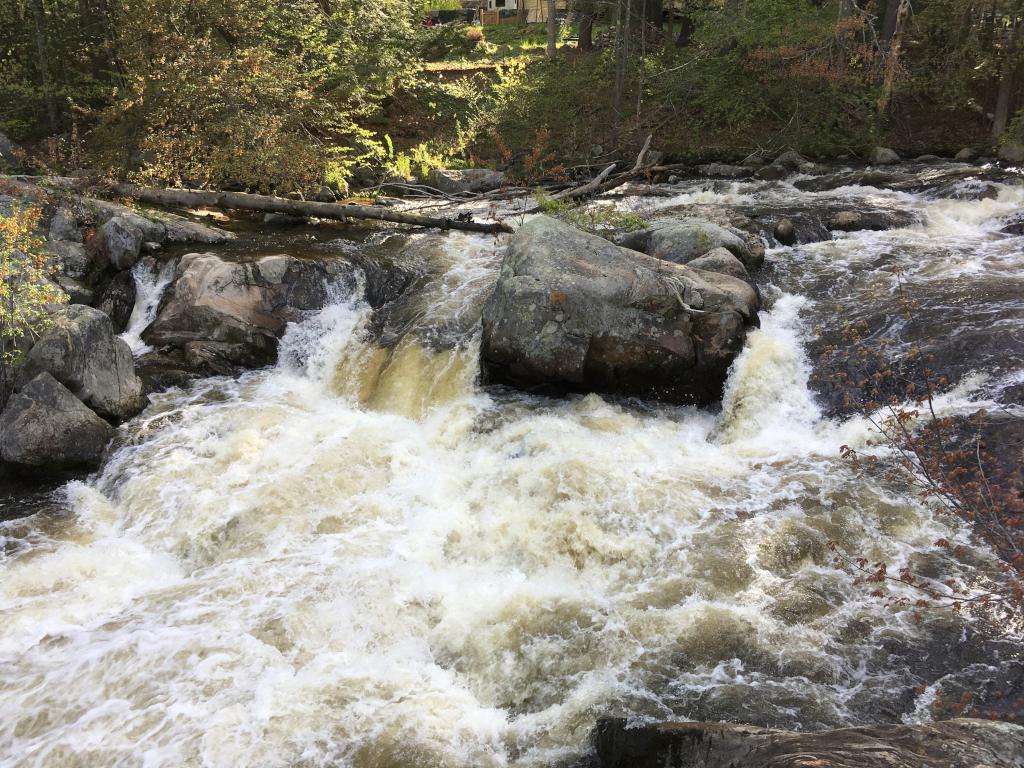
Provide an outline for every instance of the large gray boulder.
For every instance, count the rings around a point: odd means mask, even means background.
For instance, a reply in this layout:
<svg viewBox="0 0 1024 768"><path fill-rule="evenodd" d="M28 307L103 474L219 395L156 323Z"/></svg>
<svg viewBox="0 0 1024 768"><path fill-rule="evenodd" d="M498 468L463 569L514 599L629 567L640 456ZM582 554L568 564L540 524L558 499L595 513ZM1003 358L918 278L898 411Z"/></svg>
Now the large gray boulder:
<svg viewBox="0 0 1024 768"><path fill-rule="evenodd" d="M809 161L794 150L789 150L776 157L772 164L791 170L797 170Z"/></svg>
<svg viewBox="0 0 1024 768"><path fill-rule="evenodd" d="M76 466L94 466L98 464L112 430L109 424L99 417L72 394L69 390L47 373L43 372L36 376L11 397L0 418L0 459L8 463L25 467L57 469Z"/></svg>
<svg viewBox="0 0 1024 768"><path fill-rule="evenodd" d="M50 262L57 268L59 272L69 277L80 280L88 276L93 269L95 253L90 253L82 243L66 240L50 240L45 247L50 256Z"/></svg>
<svg viewBox="0 0 1024 768"><path fill-rule="evenodd" d="M133 219L126 216L115 216L106 221L99 229L97 233L99 251L107 262L118 270L130 269L138 260L144 240L143 230L136 223ZM142 217L133 217L137 219Z"/></svg>
<svg viewBox="0 0 1024 768"><path fill-rule="evenodd" d="M1005 142L999 147L998 154L999 159L1005 162L1013 164L1018 164L1024 162L1024 142L1017 140L1011 140Z"/></svg>
<svg viewBox="0 0 1024 768"><path fill-rule="evenodd" d="M430 175L429 183L444 192L451 194L484 192L496 190L505 184L506 178L504 173L489 169L468 169L464 170L442 169L435 169Z"/></svg>
<svg viewBox="0 0 1024 768"><path fill-rule="evenodd" d="M757 322L758 297L752 287L741 279L675 264L631 251L542 215L527 222L513 235L494 291L483 308L482 368L487 380L545 392L588 391L641 395L680 402L710 402L720 397L729 365L742 347L748 328Z"/></svg>
<svg viewBox="0 0 1024 768"><path fill-rule="evenodd" d="M876 165L888 165L895 164L900 162L900 157L894 150L883 147L875 147L872 151L870 157L871 164Z"/></svg>
<svg viewBox="0 0 1024 768"><path fill-rule="evenodd" d="M646 242L642 250L651 256L678 264L685 264L706 254L716 248L725 248L740 260L748 270L756 270L763 261L763 250L759 255L753 253L740 233L706 220L692 217L664 218L651 223L646 234Z"/></svg>
<svg viewBox="0 0 1024 768"><path fill-rule="evenodd" d="M145 404L141 382L135 373L132 353L126 342L116 336L110 318L98 309L74 303L56 314L53 321L29 352L19 372L19 383L35 378L39 373L46 372L70 390L76 397L103 417L119 420L127 419L141 411Z"/></svg>
<svg viewBox="0 0 1024 768"><path fill-rule="evenodd" d="M71 210L65 207L59 207L51 220L48 237L52 241L68 241L77 243L81 243L83 239L76 216Z"/></svg>
<svg viewBox="0 0 1024 768"><path fill-rule="evenodd" d="M236 236L224 230L182 218L174 217L166 219L163 223L166 241L174 243L186 243L191 242L205 244L220 244L232 239Z"/></svg>
<svg viewBox="0 0 1024 768"><path fill-rule="evenodd" d="M590 768L825 768L851 768L870 765L881 768L1020 768L1024 763L1024 727L1002 722L960 718L946 721L913 725L888 724L804 733L783 731L726 723L679 722L629 727L625 719L600 720L594 734L594 755L585 763Z"/></svg>
<svg viewBox="0 0 1024 768"><path fill-rule="evenodd" d="M278 341L288 322L300 319L307 312L323 308L329 297L331 284L341 280L352 284L354 268L345 262L319 262L282 255L267 256L251 262L227 261L214 254L193 253L182 257L177 267L175 282L156 319L144 335L146 342L156 347L170 347L190 351L192 359L201 360L215 351L217 358L248 367L267 364L275 361ZM210 342L218 343L206 350L200 348Z"/></svg>
<svg viewBox="0 0 1024 768"><path fill-rule="evenodd" d="M753 167L731 165L722 163L711 163L700 165L695 168L700 175L713 178L732 179L741 179L751 177L754 173Z"/></svg>
<svg viewBox="0 0 1024 768"><path fill-rule="evenodd" d="M693 269L729 275L744 280L749 280L749 274L742 262L727 249L719 247L687 263Z"/></svg>

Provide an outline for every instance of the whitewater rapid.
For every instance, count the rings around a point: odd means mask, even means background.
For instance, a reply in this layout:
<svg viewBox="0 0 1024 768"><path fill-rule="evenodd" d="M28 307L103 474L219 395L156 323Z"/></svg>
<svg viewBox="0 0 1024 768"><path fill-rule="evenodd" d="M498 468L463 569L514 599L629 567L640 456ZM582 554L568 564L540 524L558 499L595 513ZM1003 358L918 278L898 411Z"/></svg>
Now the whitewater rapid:
<svg viewBox="0 0 1024 768"><path fill-rule="evenodd" d="M917 684L914 658L926 643L960 636L957 620L938 617L922 626L865 593L832 561L827 542L897 566L941 561L933 543L941 536L973 546L960 525L882 480L861 476L838 457L842 445L870 451L872 434L866 419L827 419L808 385L812 367L804 347L831 296L791 289L833 275L839 253L847 266L892 247L932 247L948 223L975 247L984 242L996 270L1010 262L1003 245L988 243L992 215L974 214L979 202L914 200L931 223L769 252L791 285L762 287L771 305L732 369L721 412L585 396L555 401L478 385L478 311L495 278L501 250L491 239L463 234L415 236L407 247L427 254L435 271L407 311L415 320L395 346L380 347L368 331L373 311L355 295L339 295L329 307L286 331L278 366L232 379L216 378L156 395L147 411L120 430L117 448L96 479L65 488L67 514L6 524L0 594L0 766L547 766L580 755L597 716L746 720L809 729L899 717L907 690ZM967 384L946 406L966 410L982 396ZM718 205L737 201L702 188Z"/></svg>

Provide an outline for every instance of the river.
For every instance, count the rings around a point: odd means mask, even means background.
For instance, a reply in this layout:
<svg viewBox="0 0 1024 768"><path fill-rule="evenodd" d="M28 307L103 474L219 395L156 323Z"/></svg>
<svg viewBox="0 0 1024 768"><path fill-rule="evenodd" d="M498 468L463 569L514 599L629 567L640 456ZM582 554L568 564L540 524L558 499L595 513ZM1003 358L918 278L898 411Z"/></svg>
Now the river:
<svg viewBox="0 0 1024 768"><path fill-rule="evenodd" d="M921 622L873 597L833 562L826 543L889 564L959 571L933 543L944 537L972 549L970 581L994 572L995 558L956 519L925 505L901 485L861 473L839 457L841 445L871 451L868 420L836 411L810 384L819 350L849 320L866 320L876 335L902 343L926 333L953 388L938 403L943 412L964 413L1001 404L1018 410L1024 378L1024 240L999 231L1022 209L1024 186L995 171L949 182L939 168L901 168L908 183L806 191L792 184L691 180L650 192L629 189L618 202L642 213L696 204L793 217L806 234L835 208L901 212L907 221L896 229L850 233L790 248L771 244L759 283L769 308L732 369L720 411L590 396L546 399L477 383L480 308L496 279L502 251L493 238L459 233L373 236L364 243L295 234L261 238L257 248L343 257L354 249L421 264L423 277L402 305L380 314L341 289L329 307L287 330L276 367L163 392L118 434L116 447L97 476L4 504L32 514L0 524L0 764L4 766L264 766L554 766L580 756L597 717L728 720L802 729L926 719L937 686L1022 658L1014 627L995 635L973 621L936 610ZM894 266L921 308L909 324L896 310ZM146 284L160 291L169 276L161 273Z"/></svg>

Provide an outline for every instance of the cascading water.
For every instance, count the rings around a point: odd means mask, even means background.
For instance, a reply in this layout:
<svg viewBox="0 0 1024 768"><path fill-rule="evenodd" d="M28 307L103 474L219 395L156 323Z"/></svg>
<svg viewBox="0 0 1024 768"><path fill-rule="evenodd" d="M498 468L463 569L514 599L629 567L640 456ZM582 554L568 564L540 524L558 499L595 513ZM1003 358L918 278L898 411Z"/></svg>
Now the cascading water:
<svg viewBox="0 0 1024 768"><path fill-rule="evenodd" d="M176 260L169 259L155 269L145 260L137 262L132 270L136 291L135 302L125 331L122 335L136 357L150 351L151 347L142 340L141 335L154 320L163 294L175 277Z"/></svg>
<svg viewBox="0 0 1024 768"><path fill-rule="evenodd" d="M865 594L832 564L826 542L897 565L942 559L930 545L941 536L973 546L959 524L886 482L860 477L838 458L842 444L867 449L872 433L863 419L825 419L808 386L811 365L804 346L817 329L842 323L833 306L866 314L866 292L892 291L890 264L899 261L922 292L925 314L971 327L947 305L950 281L1024 281L1019 239L997 235L994 219L1020 205L1020 189L1003 186L995 200L958 201L860 188L803 194L788 186L733 185L722 193L701 182L669 198L624 201L637 206L814 204L822 198L880 199L921 212L923 223L770 252L772 306L733 368L721 412L585 396L553 401L477 384L479 308L494 282L501 253L488 239L459 234L417 236L407 246L431 263L431 277L392 320L398 338L381 347L368 332L372 310L350 295L286 332L277 367L156 395L146 412L122 429L121 444L95 481L66 488L68 515L39 515L7 525L0 594L0 766L459 766L552 765L579 755L598 715L735 720L809 729L914 716L914 687L957 671L944 645L966 636L960 620L937 615L920 625ZM985 399L968 379L946 405L954 410ZM982 357L971 362L1008 380L1020 370ZM1024 319L1010 301L1000 315L1019 335ZM978 549L979 569L993 557Z"/></svg>

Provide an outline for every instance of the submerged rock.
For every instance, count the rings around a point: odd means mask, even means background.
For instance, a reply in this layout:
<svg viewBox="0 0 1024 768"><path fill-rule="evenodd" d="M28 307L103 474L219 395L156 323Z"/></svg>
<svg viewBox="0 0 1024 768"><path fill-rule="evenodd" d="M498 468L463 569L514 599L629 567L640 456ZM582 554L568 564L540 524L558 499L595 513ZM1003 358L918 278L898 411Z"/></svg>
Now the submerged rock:
<svg viewBox="0 0 1024 768"><path fill-rule="evenodd" d="M109 424L98 416L48 373L42 372L25 384L10 399L0 418L0 458L5 462L24 467L57 469L78 466L97 466L112 430Z"/></svg>
<svg viewBox="0 0 1024 768"><path fill-rule="evenodd" d="M1020 768L1024 751L1024 727L1005 723L963 718L941 722L912 725L879 725L808 733L781 731L726 723L681 722L629 727L624 719L600 720L593 736L594 755L580 763L590 768L711 768L849 768L853 766L884 766L888 768L955 768L973 766L989 768Z"/></svg>
<svg viewBox="0 0 1024 768"><path fill-rule="evenodd" d="M169 346L184 350L193 342L217 342L216 357L246 367L269 364L276 359L277 342L287 323L302 317L304 312L321 309L329 299L331 283L340 279L354 283L354 268L345 262L319 262L282 255L265 256L254 262L231 262L213 254L192 253L184 256L178 264L175 283L157 318L144 335L146 342L156 347ZM191 361L201 362L205 358L196 347Z"/></svg>
<svg viewBox="0 0 1024 768"><path fill-rule="evenodd" d="M118 420L129 418L139 412L145 405L141 382L136 375L131 351L127 343L115 335L110 318L100 310L74 303L55 315L53 323L34 344L19 372L19 382L25 382L45 371L70 390L77 398L102 416Z"/></svg>
<svg viewBox="0 0 1024 768"><path fill-rule="evenodd" d="M710 402L720 397L729 365L742 347L748 328L757 322L758 297L752 287L741 279L668 262L626 249L548 217L538 217L526 223L514 234L495 289L483 308L482 368L488 381L553 392L589 391L644 395L675 401Z"/></svg>

